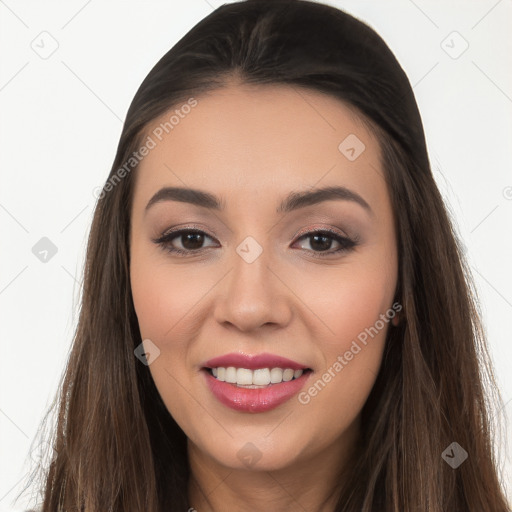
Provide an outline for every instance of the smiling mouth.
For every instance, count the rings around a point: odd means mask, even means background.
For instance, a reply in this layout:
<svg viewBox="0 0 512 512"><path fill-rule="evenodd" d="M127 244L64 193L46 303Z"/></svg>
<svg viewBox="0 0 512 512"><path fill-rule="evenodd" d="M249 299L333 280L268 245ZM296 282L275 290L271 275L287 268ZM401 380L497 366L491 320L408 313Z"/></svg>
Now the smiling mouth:
<svg viewBox="0 0 512 512"><path fill-rule="evenodd" d="M313 371L309 368L294 370L290 368L279 368L281 367L253 369L232 367L220 367L212 368L206 367L202 369L219 381L228 383L238 387L249 389L257 389L264 388L298 379L304 374Z"/></svg>

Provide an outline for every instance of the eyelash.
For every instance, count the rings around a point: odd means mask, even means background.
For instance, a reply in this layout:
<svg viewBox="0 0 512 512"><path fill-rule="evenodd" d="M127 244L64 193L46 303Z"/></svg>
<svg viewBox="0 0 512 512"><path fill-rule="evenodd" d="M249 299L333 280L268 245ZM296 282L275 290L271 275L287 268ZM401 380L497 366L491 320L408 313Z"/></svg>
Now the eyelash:
<svg viewBox="0 0 512 512"><path fill-rule="evenodd" d="M325 235L329 238L333 239L339 243L341 247L333 251L316 251L304 249L312 253L315 257L324 258L332 255L351 251L359 244L359 239L352 239L340 235L335 231L327 229L316 230L309 231L300 235L297 241L306 238L310 238L316 235ZM183 234L203 234L212 239L214 238L201 230L190 228L185 228L167 233L156 239L153 239L153 242L160 246L164 250L173 254L181 256L188 256L202 252L206 248L192 249L186 250L175 248L170 245L171 241Z"/></svg>

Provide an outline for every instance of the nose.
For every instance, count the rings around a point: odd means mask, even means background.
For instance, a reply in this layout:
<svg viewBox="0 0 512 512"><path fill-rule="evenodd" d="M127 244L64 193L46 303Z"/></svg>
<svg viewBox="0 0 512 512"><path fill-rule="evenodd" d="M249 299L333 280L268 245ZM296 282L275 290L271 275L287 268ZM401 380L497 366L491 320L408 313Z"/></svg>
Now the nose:
<svg viewBox="0 0 512 512"><path fill-rule="evenodd" d="M244 332L253 331L267 324L276 327L285 327L290 321L292 314L291 299L293 295L284 279L274 267L272 260L267 251L263 251L252 263L250 258L246 259L236 252L233 257L230 271L217 291L217 295L214 309L214 315L217 322L226 326L231 325Z"/></svg>

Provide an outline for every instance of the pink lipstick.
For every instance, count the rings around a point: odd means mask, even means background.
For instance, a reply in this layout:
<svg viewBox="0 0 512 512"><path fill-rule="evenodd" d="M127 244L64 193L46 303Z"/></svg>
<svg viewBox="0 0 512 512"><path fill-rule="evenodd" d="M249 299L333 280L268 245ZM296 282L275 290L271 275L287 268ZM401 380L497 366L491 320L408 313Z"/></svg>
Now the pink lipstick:
<svg viewBox="0 0 512 512"><path fill-rule="evenodd" d="M266 353L254 355L248 355L236 353L231 353L205 361L202 365L202 370L205 376L207 386L215 397L223 404L237 411L254 413L263 412L273 409L290 399L299 392L309 378L311 370L305 365L284 357Z"/></svg>

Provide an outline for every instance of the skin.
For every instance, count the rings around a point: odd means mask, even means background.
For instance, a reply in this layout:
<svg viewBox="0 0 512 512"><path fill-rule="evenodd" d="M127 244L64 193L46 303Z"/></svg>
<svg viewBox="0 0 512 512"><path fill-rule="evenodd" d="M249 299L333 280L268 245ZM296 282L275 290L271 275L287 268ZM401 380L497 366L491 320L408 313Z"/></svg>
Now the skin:
<svg viewBox="0 0 512 512"><path fill-rule="evenodd" d="M232 352L252 354L269 352L293 359L313 369L305 389L314 384L365 329L371 327L392 305L397 282L397 253L392 210L381 164L379 144L350 108L331 96L281 85L250 86L234 83L196 98L199 104L142 160L136 175L131 227L131 287L142 338L151 340L161 352L149 367L164 404L187 435L192 478L188 489L190 505L200 512L234 510L241 511L334 510L334 489L360 430L360 412L370 392L380 367L388 323L305 405L296 396L275 409L262 413L236 412L217 401L205 384L200 364L213 357ZM342 185L360 194L371 207L373 215L353 201L331 200L286 213L276 213L277 204L290 192ZM215 212L183 202L163 201L144 211L149 199L163 186L192 187L213 193L225 200L225 210ZM202 251L188 256L173 255L152 241L172 228L191 226L206 232ZM310 231L331 228L343 236L360 238L356 248L322 258L313 255L322 252L310 237L296 237L300 229ZM350 133L357 135L367 148L352 162L337 147ZM263 253L249 265L235 249L249 235L261 245ZM250 468L237 455L249 441L255 446L260 457ZM179 249L195 247L178 235L170 244ZM148 127L148 134L170 115L166 115ZM340 248L334 238L326 253Z"/></svg>

